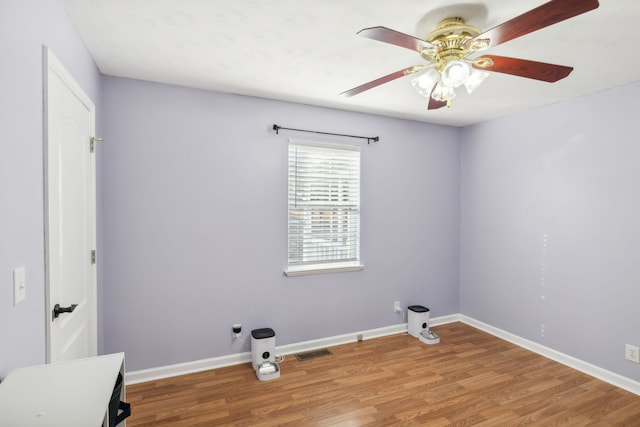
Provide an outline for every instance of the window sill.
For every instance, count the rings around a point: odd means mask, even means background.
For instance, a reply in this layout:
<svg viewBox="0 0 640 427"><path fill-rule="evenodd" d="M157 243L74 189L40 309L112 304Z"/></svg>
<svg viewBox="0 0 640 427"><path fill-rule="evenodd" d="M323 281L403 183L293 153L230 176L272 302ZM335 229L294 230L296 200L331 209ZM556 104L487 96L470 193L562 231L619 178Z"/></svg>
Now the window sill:
<svg viewBox="0 0 640 427"><path fill-rule="evenodd" d="M320 274L325 274L343 272L351 272L360 271L365 267L358 263L336 263L334 264L324 264L309 266L289 267L284 270L284 274L289 277Z"/></svg>

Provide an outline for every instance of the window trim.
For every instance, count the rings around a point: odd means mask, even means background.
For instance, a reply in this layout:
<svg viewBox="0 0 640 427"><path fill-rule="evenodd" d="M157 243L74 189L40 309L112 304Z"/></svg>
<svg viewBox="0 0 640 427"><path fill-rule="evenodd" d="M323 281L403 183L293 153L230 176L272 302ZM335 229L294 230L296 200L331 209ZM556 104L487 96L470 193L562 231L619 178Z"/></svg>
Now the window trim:
<svg viewBox="0 0 640 427"><path fill-rule="evenodd" d="M331 263L310 265L290 266L284 269L284 274L288 277L292 277L308 275L324 274L344 272L354 272L363 270L364 265L359 262L343 262L341 263Z"/></svg>

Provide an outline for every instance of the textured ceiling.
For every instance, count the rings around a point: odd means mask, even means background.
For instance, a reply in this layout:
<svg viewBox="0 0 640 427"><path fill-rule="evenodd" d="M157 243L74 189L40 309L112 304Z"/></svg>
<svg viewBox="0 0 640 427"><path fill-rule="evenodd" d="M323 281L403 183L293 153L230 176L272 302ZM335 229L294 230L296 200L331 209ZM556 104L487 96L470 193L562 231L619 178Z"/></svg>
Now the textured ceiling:
<svg viewBox="0 0 640 427"><path fill-rule="evenodd" d="M494 73L470 96L462 89L449 109L427 111L427 100L412 89L409 75L351 98L340 97L339 93L408 66L425 63L416 52L357 36L360 29L379 25L422 38L443 18L457 15L484 31L542 4L545 0L490 0L455 3L448 0L348 0L61 0L103 74L376 114L455 126L463 126L573 98L639 80L640 58L635 27L640 20L640 2L636 0L601 0L598 9L493 48L486 53L572 66L575 71L565 79L552 84Z"/></svg>

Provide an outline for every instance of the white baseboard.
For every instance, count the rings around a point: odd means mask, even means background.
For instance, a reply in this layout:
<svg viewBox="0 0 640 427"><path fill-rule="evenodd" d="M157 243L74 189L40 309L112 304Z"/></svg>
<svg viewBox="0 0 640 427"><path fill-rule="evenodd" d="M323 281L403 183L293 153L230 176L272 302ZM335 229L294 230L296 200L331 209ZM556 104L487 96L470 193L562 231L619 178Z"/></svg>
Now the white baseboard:
<svg viewBox="0 0 640 427"><path fill-rule="evenodd" d="M640 396L640 382L628 378L555 350L537 343L484 323L464 315L459 315L459 320L464 323L526 349L601 380L615 386Z"/></svg>
<svg viewBox="0 0 640 427"><path fill-rule="evenodd" d="M456 322L461 321L461 315L459 314L451 314L453 315L442 316L434 318L429 320L429 327L437 326Z"/></svg>
<svg viewBox="0 0 640 427"><path fill-rule="evenodd" d="M459 321L538 354L640 396L640 382L633 380L526 339L461 314L455 314L431 319L430 326L436 326ZM125 375L126 384L133 384L161 379L176 376L251 362L251 352L244 352L235 354L154 368L128 372ZM386 327L352 333L331 337L278 346L277 351L279 355L289 355L358 341L357 336L362 335L363 339L370 339L407 332L407 323L403 323Z"/></svg>
<svg viewBox="0 0 640 427"><path fill-rule="evenodd" d="M126 372L125 377L126 384L133 384L166 378L239 364L251 362L251 352L244 352L235 354L207 359L141 370ZM349 343L356 342L359 334L365 340L407 332L407 323L390 326L319 339L284 345L276 347L278 355L289 355ZM459 315L451 315L431 319L430 324L435 326L459 321Z"/></svg>
<svg viewBox="0 0 640 427"><path fill-rule="evenodd" d="M403 323L386 327L364 331L357 332L336 336L290 344L277 347L278 354L287 355L310 351L333 346L356 342L358 335L362 335L363 340L376 338L396 334L407 332L407 323Z"/></svg>
<svg viewBox="0 0 640 427"><path fill-rule="evenodd" d="M141 370L133 371L125 373L125 383L127 385L156 380L187 374L218 368L251 362L251 352L244 352L235 354L213 358L205 359Z"/></svg>

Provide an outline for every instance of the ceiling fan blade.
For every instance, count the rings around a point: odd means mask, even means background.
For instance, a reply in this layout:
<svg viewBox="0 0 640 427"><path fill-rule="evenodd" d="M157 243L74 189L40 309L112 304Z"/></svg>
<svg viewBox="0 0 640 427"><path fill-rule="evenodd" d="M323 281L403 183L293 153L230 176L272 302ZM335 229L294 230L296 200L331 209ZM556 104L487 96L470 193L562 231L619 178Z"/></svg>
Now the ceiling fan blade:
<svg viewBox="0 0 640 427"><path fill-rule="evenodd" d="M548 82L555 82L568 76L574 68L572 67L564 66L534 61L515 58L490 55L485 55L474 60L473 67L477 69L507 74Z"/></svg>
<svg viewBox="0 0 640 427"><path fill-rule="evenodd" d="M395 72L384 76L364 84L343 92L339 94L346 97L350 97L358 94L378 86L389 82L409 74L411 74L421 70L426 67L423 65L416 65Z"/></svg>
<svg viewBox="0 0 640 427"><path fill-rule="evenodd" d="M495 46L576 16L597 8L600 3L596 0L552 0L544 4L499 25L469 40L465 46L471 46L476 42L488 39L488 44L486 48Z"/></svg>
<svg viewBox="0 0 640 427"><path fill-rule="evenodd" d="M432 95L436 88L438 83L436 82L433 86L431 93L429 97L428 110L432 110L441 108L447 106L448 102L446 101L438 100L433 98Z"/></svg>
<svg viewBox="0 0 640 427"><path fill-rule="evenodd" d="M430 97L429 100L428 106L428 110L432 110L441 108L447 106L447 101L444 101L436 100Z"/></svg>
<svg viewBox="0 0 640 427"><path fill-rule="evenodd" d="M426 49L437 50L438 48L434 45L424 40L381 26L362 29L357 34L367 38L383 42L402 47L419 52L420 52Z"/></svg>

